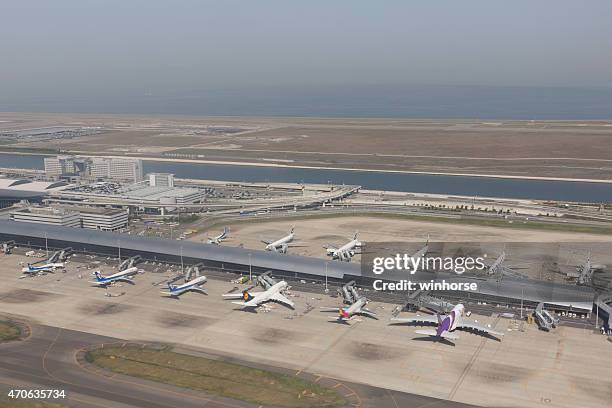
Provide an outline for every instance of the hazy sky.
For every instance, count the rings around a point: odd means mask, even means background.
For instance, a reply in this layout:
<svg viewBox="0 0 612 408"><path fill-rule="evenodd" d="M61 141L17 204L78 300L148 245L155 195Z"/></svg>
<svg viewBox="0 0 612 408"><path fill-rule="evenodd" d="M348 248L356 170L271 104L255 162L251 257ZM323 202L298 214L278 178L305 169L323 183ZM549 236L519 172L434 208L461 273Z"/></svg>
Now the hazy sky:
<svg viewBox="0 0 612 408"><path fill-rule="evenodd" d="M312 0L305 1L273 0L214 1L52 0L0 0L0 97L12 98L73 96L86 93L90 95L178 93L192 89L221 89L271 85L290 86L370 84L452 84L594 87L612 87L612 0L511 0L368 1Z"/></svg>

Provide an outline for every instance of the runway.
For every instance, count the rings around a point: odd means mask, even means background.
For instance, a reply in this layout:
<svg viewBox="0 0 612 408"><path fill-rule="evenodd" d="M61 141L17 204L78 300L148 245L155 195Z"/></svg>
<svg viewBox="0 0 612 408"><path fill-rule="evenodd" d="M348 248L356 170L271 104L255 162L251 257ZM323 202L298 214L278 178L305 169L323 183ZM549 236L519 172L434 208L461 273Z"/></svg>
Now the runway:
<svg viewBox="0 0 612 408"><path fill-rule="evenodd" d="M121 375L110 375L103 373L97 373L83 367L77 363L76 354L79 350L94 344L121 341L114 338L54 327L34 324L30 325L31 335L24 340L0 344L0 389L5 397L10 389L50 389L65 390L66 398L53 401L73 407L93 408L106 407L189 408L194 407L227 408L254 407L258 405L209 395L203 393ZM368 407L395 408L405 406L417 407L432 406L439 408L451 408L470 407L470 405L358 384L337 381L328 378L343 394L351 407ZM304 372L305 377L315 377Z"/></svg>

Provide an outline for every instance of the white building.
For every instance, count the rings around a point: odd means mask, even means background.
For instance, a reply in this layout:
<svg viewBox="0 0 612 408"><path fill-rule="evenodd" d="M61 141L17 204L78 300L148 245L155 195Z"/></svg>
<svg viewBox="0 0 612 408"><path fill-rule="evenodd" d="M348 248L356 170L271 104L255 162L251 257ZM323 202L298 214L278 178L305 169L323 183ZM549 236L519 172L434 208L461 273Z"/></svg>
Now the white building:
<svg viewBox="0 0 612 408"><path fill-rule="evenodd" d="M69 210L45 207L29 207L10 212L10 219L20 222L25 222L63 226L70 227L81 227L81 220L78 212Z"/></svg>
<svg viewBox="0 0 612 408"><path fill-rule="evenodd" d="M154 187L174 187L174 174L168 173L148 173L149 182L149 186Z"/></svg>
<svg viewBox="0 0 612 408"><path fill-rule="evenodd" d="M138 159L122 158L93 157L91 160L90 171L90 176L93 178L98 178L138 182L143 180L142 160Z"/></svg>
<svg viewBox="0 0 612 408"><path fill-rule="evenodd" d="M84 178L103 179L109 179L134 182L143 181L142 159L126 158L88 157L69 156L44 157L45 172L48 177L58 177L68 175L78 175Z"/></svg>
<svg viewBox="0 0 612 408"><path fill-rule="evenodd" d="M10 212L10 218L15 221L46 224L70 227L84 228L108 231L115 231L127 227L129 215L127 210L89 207L29 207Z"/></svg>
<svg viewBox="0 0 612 408"><path fill-rule="evenodd" d="M119 230L128 226L129 214L127 210L99 208L92 208L88 207L78 209L80 216L82 227L84 228L108 231L114 231Z"/></svg>
<svg viewBox="0 0 612 408"><path fill-rule="evenodd" d="M45 172L48 177L58 177L67 174L71 174L76 173L75 162L75 156L57 156L55 157L44 157L44 164Z"/></svg>

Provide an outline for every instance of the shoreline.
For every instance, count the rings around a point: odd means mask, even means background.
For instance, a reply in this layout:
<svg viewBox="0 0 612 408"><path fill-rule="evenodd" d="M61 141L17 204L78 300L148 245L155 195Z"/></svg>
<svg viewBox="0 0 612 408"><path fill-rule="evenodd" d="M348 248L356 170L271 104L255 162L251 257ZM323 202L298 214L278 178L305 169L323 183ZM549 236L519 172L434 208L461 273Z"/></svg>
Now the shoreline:
<svg viewBox="0 0 612 408"><path fill-rule="evenodd" d="M430 172L407 170L362 169L358 168L332 167L299 165L292 165L270 162L263 163L192 159L162 158L156 158L147 156L129 155L106 155L94 154L90 152L75 151L68 153L58 153L61 154L94 157L121 158L133 158L148 161L202 164L253 167L286 168L290 168L313 170L323 170L357 172L386 173L393 174L406 174L440 176L467 177L519 180L548 181L555 182L569 182L607 184L612 184L612 179L559 178L555 177L525 176L518 176L498 174L444 173L446 172ZM38 156L54 156L59 154L28 152L8 152L0 150L0 154L8 154Z"/></svg>

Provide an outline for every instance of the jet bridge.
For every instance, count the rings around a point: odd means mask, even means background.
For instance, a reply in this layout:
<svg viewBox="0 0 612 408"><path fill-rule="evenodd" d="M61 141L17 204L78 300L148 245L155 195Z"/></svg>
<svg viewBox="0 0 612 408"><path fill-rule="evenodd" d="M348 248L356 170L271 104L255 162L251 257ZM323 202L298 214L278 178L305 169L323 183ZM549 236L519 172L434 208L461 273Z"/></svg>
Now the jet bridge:
<svg viewBox="0 0 612 408"><path fill-rule="evenodd" d="M188 267L185 271L184 278L185 282L187 282L198 277L203 276L202 272L200 271L204 269L204 263L200 262L200 263L195 264Z"/></svg>
<svg viewBox="0 0 612 408"><path fill-rule="evenodd" d="M56 251L48 258L47 262L50 263L57 263L66 261L69 255L70 256L71 255L73 251L72 247L66 247L66 248Z"/></svg>
<svg viewBox="0 0 612 408"><path fill-rule="evenodd" d="M410 294L407 299L404 307L405 309L415 311L422 308L432 310L436 312L445 314L450 312L455 305L440 298L429 295L427 291L423 291L419 289Z"/></svg>
<svg viewBox="0 0 612 408"><path fill-rule="evenodd" d="M606 330L609 330L612 326L612 294L608 293L609 294L601 294L596 297L593 306L593 312L597 317L603 321L603 325ZM599 322L596 323L599 324Z"/></svg>
<svg viewBox="0 0 612 408"><path fill-rule="evenodd" d="M342 286L338 291L340 295L342 295L345 304L352 304L360 297L355 287L356 282L353 280Z"/></svg>
<svg viewBox="0 0 612 408"><path fill-rule="evenodd" d="M11 241L13 240L9 241L8 241L1 243L0 248L0 249L3 253L7 255L11 254L12 250L15 246L16 245L15 241Z"/></svg>
<svg viewBox="0 0 612 408"><path fill-rule="evenodd" d="M119 271L123 271L130 268L135 266L138 263L142 261L142 259L140 255L136 255L136 256L131 257L121 262L118 267Z"/></svg>
<svg viewBox="0 0 612 408"><path fill-rule="evenodd" d="M257 283L267 290L275 284L277 283L271 276L271 271L267 271L257 277Z"/></svg>
<svg viewBox="0 0 612 408"><path fill-rule="evenodd" d="M533 314L535 318L537 324L540 329L545 331L549 331L554 328L558 326L560 320L554 316L548 311L544 309L544 303L540 302L537 306Z"/></svg>

